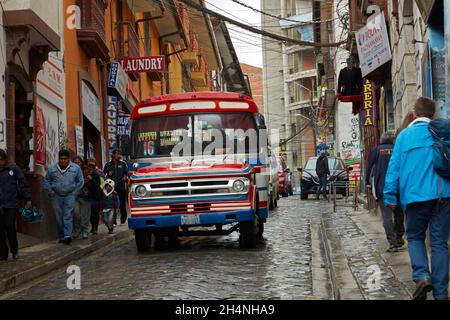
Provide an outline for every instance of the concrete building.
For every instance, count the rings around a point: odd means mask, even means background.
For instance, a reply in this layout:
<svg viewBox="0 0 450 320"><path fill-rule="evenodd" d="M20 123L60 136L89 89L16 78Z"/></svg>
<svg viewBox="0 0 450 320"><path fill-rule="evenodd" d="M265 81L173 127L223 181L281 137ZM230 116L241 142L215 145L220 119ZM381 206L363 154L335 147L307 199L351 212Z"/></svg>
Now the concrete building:
<svg viewBox="0 0 450 320"><path fill-rule="evenodd" d="M312 127L308 125L312 108L316 108L321 94L318 89L317 51L312 47L285 44L263 37L263 69L265 105L265 117L271 131L271 141L274 151L284 156L290 168L294 169L303 165L307 159L315 154L315 140ZM315 1L307 0L261 0L261 10L286 19L276 19L262 14L262 29L295 39L312 42L316 41L320 30L316 31L311 21L316 17L320 16L320 7L315 5Z"/></svg>

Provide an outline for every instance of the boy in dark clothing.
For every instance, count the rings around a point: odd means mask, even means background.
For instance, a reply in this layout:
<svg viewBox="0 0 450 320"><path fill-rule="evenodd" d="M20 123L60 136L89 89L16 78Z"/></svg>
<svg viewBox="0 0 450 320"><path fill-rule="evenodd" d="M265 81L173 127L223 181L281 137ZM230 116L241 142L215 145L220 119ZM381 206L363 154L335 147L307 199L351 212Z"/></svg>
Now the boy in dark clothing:
<svg viewBox="0 0 450 320"><path fill-rule="evenodd" d="M107 179L105 182L104 191L104 195L103 199L101 203L101 211L103 215L104 220L109 232L109 234L113 234L113 229L114 217L115 213L120 211L120 202L118 194L114 191L115 184L113 180Z"/></svg>
<svg viewBox="0 0 450 320"><path fill-rule="evenodd" d="M16 213L19 206L19 200L23 199L27 200L27 205L31 205L31 196L29 187L21 170L15 165L8 162L8 157L5 151L0 149L0 260L8 260L8 251L7 238L9 243L11 253L14 260L18 259L18 246L16 226Z"/></svg>
<svg viewBox="0 0 450 320"><path fill-rule="evenodd" d="M404 216L402 210L399 208L394 212L383 203L383 191L385 183L385 179L389 163L393 150L395 136L393 132L385 132L381 138L380 145L374 148L370 154L366 177L366 184L372 191L373 195L377 201L381 211L383 219L383 224L389 245L387 252L397 252L399 248L403 246L404 222Z"/></svg>
<svg viewBox="0 0 450 320"><path fill-rule="evenodd" d="M325 200L328 200L326 193L327 191L327 187L328 179L327 179L330 174L328 159L326 155L326 151L322 150L320 155L316 163L316 173L318 176L319 180L319 184L316 195L316 198L319 199L319 196L322 188L322 190L323 196Z"/></svg>
<svg viewBox="0 0 450 320"><path fill-rule="evenodd" d="M122 156L120 150L115 149L112 154L112 160L106 164L103 171L107 179L112 179L115 183L115 190L119 197L121 205L120 206L120 219L122 224L126 223L127 218L126 201L127 196L126 195L127 189L128 167L127 163L122 160ZM114 224L116 221L116 215L115 213Z"/></svg>

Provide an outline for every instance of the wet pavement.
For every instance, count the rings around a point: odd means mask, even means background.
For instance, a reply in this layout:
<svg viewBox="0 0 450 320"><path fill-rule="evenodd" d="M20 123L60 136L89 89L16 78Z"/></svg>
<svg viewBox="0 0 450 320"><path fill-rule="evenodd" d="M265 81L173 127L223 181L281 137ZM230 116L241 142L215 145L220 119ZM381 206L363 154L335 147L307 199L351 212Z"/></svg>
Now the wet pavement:
<svg viewBox="0 0 450 320"><path fill-rule="evenodd" d="M185 238L181 239L181 247L177 249L168 249L138 255L133 241L102 255L91 256L72 263L80 267L81 275L81 290L68 290L66 284L69 275L63 270L54 273L41 282L20 292L6 296L12 299L331 299L325 263L317 235L321 217L318 202L301 202L298 197L290 197L279 202L279 207L272 212L265 227L264 240L254 249L238 249L238 233L227 236L203 238L199 237ZM312 284L317 279L318 287Z"/></svg>
<svg viewBox="0 0 450 320"><path fill-rule="evenodd" d="M69 276L65 269L56 271L40 281L2 297L9 299L246 299L410 299L410 294L404 283L408 277L401 273L402 281L384 253L384 239L376 218L372 222L378 233L361 228L361 218L371 216L364 210L354 211L350 208L338 207L338 212L332 213L332 205L325 201L307 200L301 202L298 196L280 199L278 208L272 212L265 227L264 240L254 249L239 249L238 244L238 233L227 236L182 238L178 249L165 249L143 254L138 254L133 240L108 252L89 256L71 263L80 267L81 275L81 290L68 290L66 283ZM405 251L395 254L397 263L407 267L408 262Z"/></svg>

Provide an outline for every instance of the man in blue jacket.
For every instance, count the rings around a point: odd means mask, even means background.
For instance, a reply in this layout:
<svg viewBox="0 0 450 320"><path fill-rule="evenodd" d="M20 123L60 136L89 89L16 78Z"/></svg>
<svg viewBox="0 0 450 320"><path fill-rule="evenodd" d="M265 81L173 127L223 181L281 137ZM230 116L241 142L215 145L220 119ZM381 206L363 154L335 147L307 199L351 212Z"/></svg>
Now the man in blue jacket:
<svg viewBox="0 0 450 320"><path fill-rule="evenodd" d="M416 289L412 298L418 300L425 300L429 291L433 290L433 296L437 299L448 299L449 264L448 241L450 229L450 182L438 176L433 167L433 155L432 146L434 141L428 127L435 114L435 104L432 100L422 97L417 100L414 106L414 112L416 119L398 136L389 165L384 188L384 203L393 209L397 202L397 193L400 193L400 202L406 214L406 229L409 252ZM431 264L431 273L429 268L429 264L425 242L426 233L428 226L430 230Z"/></svg>
<svg viewBox="0 0 450 320"><path fill-rule="evenodd" d="M383 225L389 245L387 252L397 252L399 248L403 246L404 220L404 216L402 210L396 210L394 212L384 204L383 197L383 191L385 183L385 178L394 146L395 134L391 130L382 134L379 145L373 149L369 157L366 179L366 185L371 188L375 198L380 208L383 220Z"/></svg>
<svg viewBox="0 0 450 320"><path fill-rule="evenodd" d="M67 150L61 150L59 153L59 159L58 163L48 167L46 175L44 179L43 185L52 200L53 207L55 211L58 229L59 241L61 243L70 244L72 240L73 222L73 218L76 199L83 187L84 183L84 178L80 167L74 163L70 161L70 152Z"/></svg>

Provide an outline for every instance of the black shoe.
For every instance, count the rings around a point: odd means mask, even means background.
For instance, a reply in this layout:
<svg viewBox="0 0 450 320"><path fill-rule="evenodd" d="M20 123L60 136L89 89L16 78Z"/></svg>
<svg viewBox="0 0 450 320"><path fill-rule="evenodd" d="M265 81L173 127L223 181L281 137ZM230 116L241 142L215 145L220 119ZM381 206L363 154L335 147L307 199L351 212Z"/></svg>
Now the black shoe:
<svg viewBox="0 0 450 320"><path fill-rule="evenodd" d="M413 300L427 300L427 296L428 292L432 291L433 289L432 283L431 283L430 279L422 279L416 283L416 289L413 295Z"/></svg>
<svg viewBox="0 0 450 320"><path fill-rule="evenodd" d="M64 239L64 243L67 245L70 245L72 241L72 238L68 237Z"/></svg>
<svg viewBox="0 0 450 320"><path fill-rule="evenodd" d="M58 240L58 243L60 244L65 243L65 239L62 239Z"/></svg>
<svg viewBox="0 0 450 320"><path fill-rule="evenodd" d="M16 253L14 254L12 254L12 256L14 260L18 260L19 259L19 255Z"/></svg>
<svg viewBox="0 0 450 320"><path fill-rule="evenodd" d="M406 243L404 239L402 238L404 237L398 237L397 239L397 243L398 247L403 247Z"/></svg>
<svg viewBox="0 0 450 320"><path fill-rule="evenodd" d="M397 252L398 252L398 247L396 246L392 245L385 251L390 253Z"/></svg>

